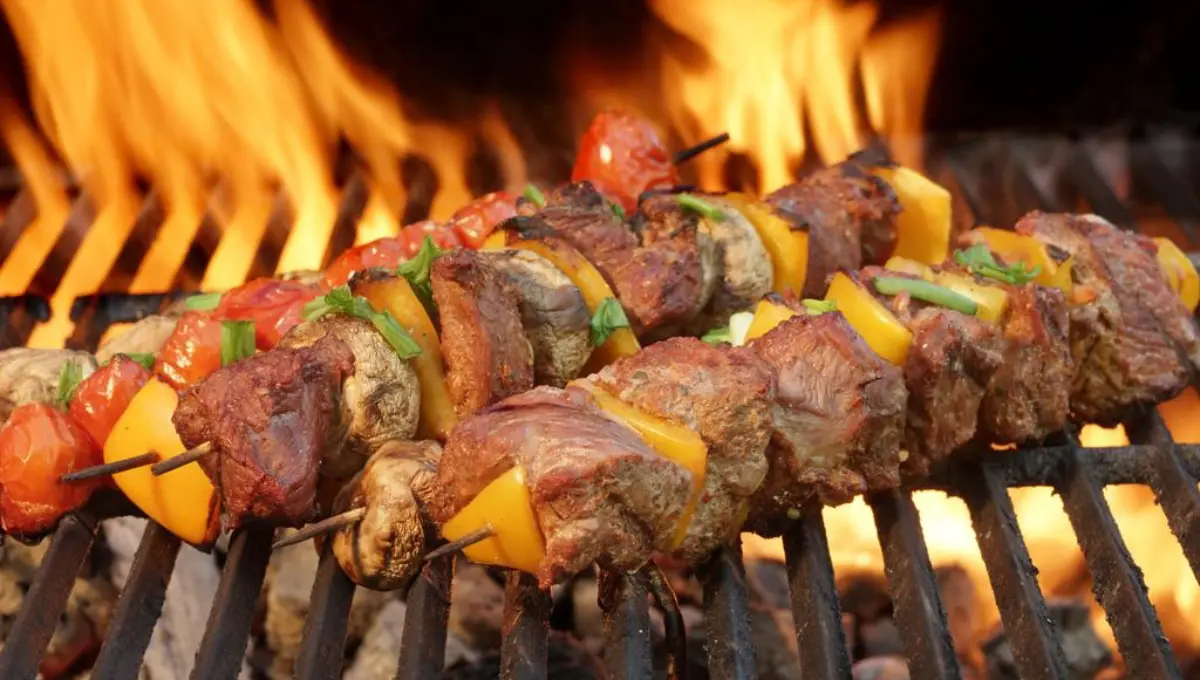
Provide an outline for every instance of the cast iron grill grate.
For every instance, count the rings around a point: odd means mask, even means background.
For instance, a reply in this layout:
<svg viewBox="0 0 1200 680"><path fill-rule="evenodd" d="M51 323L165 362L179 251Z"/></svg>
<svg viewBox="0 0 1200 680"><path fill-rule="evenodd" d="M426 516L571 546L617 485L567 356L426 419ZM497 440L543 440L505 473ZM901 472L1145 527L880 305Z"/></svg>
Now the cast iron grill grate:
<svg viewBox="0 0 1200 680"><path fill-rule="evenodd" d="M1130 447L1085 449L1071 432L1042 447L1009 452L978 462L953 462L918 487L940 489L965 500L1020 675L1026 679L1071 677L1008 494L1014 487L1051 486L1060 494L1131 678L1182 678L1149 598L1141 573L1128 552L1101 490L1109 484L1137 484L1151 487L1194 573L1200 576L1200 446L1176 444L1157 413L1126 424ZM1008 224L1025 209L1078 210L1079 202L1124 228L1139 228L1132 211L1103 177L1095 145L1070 144L1060 183L1076 201L1045 190L1034 179L1031 162L1015 144L987 140L985 157L1004 161L981 169L960 144L930 160L931 173L954 193L958 215L972 222ZM961 674L911 492L907 489L870 496L897 624L913 678L959 678ZM784 543L801 666L807 678L850 678L851 671L821 508L808 506ZM0 654L1 678L32 678L106 512L90 508L63 519ZM251 527L234 535L192 676L203 680L238 677L270 555L271 530ZM152 522L147 527L91 676L97 680L136 678L163 602L180 541ZM739 547L731 547L701 569L708 630L707 664L712 678L753 678L756 665L748 620L747 588ZM642 574L604 576L602 603L607 620L603 670L614 678L640 679L653 677L648 594L662 596ZM397 679L437 678L442 669L454 561L448 557L428 564L410 592ZM354 586L326 553L320 562L295 672L303 680L339 677ZM510 573L506 582L501 678L532 680L547 677L549 601L528 576ZM1163 150L1146 143L1129 156L1132 180L1152 192L1190 251L1200 245L1200 200ZM68 345L94 350L108 327L159 311L173 295L98 294L77 299L70 313L76 327ZM25 345L34 327L50 318L47 300L36 294L0 299L0 347ZM348 185L328 253L349 246L364 202L353 178ZM68 228L33 282L52 291L79 244L78 232ZM285 209L271 219L249 275L271 272L286 234ZM211 226L200 229L175 283L192 288L214 235ZM7 246L32 218L29 209L10 210L0 231ZM153 238L163 219L150 198L132 234ZM146 251L126 244L117 266L135 268ZM681 623L666 604L668 634ZM120 283L121 274L112 272L107 283ZM76 217L91 210L77 205Z"/></svg>

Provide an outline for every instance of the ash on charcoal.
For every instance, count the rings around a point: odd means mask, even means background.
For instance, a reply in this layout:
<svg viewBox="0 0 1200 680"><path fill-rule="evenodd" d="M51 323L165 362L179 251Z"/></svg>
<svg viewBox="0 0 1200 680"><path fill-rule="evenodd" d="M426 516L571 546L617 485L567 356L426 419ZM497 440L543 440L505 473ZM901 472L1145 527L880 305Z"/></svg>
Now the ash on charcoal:
<svg viewBox="0 0 1200 680"><path fill-rule="evenodd" d="M449 617L449 630L464 641L471 649L484 650L500 649L501 633L503 621L504 589L490 578L486 568L460 559L456 567Z"/></svg>
<svg viewBox="0 0 1200 680"><path fill-rule="evenodd" d="M397 671L404 625L406 605L398 600L390 600L383 605L367 632L344 676L344 680L371 680L394 677ZM444 661L447 667L461 663L470 664L478 661L479 655L453 633L447 637Z"/></svg>
<svg viewBox="0 0 1200 680"><path fill-rule="evenodd" d="M906 660L901 656L878 656L860 661L853 666L852 671L854 680L909 680L910 676Z"/></svg>
<svg viewBox="0 0 1200 680"><path fill-rule="evenodd" d="M1050 599L1047 603L1049 614L1073 677L1081 680L1094 678L1099 671L1112 665L1113 658L1112 652L1098 635L1091 621L1089 607L1079 599ZM989 680L1003 680L1019 678L1011 647L1000 625L998 632L982 644Z"/></svg>
<svg viewBox="0 0 1200 680"><path fill-rule="evenodd" d="M750 632L755 651L756 671L755 676L761 680L800 680L801 674L792 619L789 609L775 610L753 604L750 608ZM693 623L689 620L687 629L688 639L688 680L706 680L710 677L706 666L707 654L706 647L707 633L703 620ZM658 678L665 670L666 649L656 648L656 668L659 672Z"/></svg>

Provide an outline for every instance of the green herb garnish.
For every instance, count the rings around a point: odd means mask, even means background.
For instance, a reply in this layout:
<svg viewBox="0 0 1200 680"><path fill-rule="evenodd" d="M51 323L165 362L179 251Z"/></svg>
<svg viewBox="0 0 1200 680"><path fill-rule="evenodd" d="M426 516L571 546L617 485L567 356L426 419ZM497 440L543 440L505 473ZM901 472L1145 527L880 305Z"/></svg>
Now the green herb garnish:
<svg viewBox="0 0 1200 680"><path fill-rule="evenodd" d="M524 197L539 207L544 207L546 203L546 199L544 194L534 183L528 183L525 188L523 194Z"/></svg>
<svg viewBox="0 0 1200 680"><path fill-rule="evenodd" d="M66 409L70 404L76 390L83 379L83 367L81 363L72 359L64 363L60 370L56 393L55 401L61 408Z"/></svg>
<svg viewBox="0 0 1200 680"><path fill-rule="evenodd" d="M924 280L899 277L878 276L873 279L873 284L878 292L885 295L895 295L906 292L913 298L934 304L970 315L974 315L979 307L975 301L954 291L939 285Z"/></svg>
<svg viewBox="0 0 1200 680"><path fill-rule="evenodd" d="M397 274L407 279L410 285L427 310L432 314L434 307L430 280L432 263L444 253L434 242L430 236L425 236L420 249L416 255L398 266L396 270Z"/></svg>
<svg viewBox="0 0 1200 680"><path fill-rule="evenodd" d="M677 203L682 207L697 213L704 217L718 221L723 221L725 217L724 213L709 203L695 196L688 194L680 194L676 196Z"/></svg>
<svg viewBox="0 0 1200 680"><path fill-rule="evenodd" d="M732 343L732 337L730 328L728 326L719 328L711 329L702 336L701 340L706 343L715 345L723 343Z"/></svg>
<svg viewBox="0 0 1200 680"><path fill-rule="evenodd" d="M829 300L803 299L801 302L808 312L818 315L824 313L837 311L837 306L835 301Z"/></svg>
<svg viewBox="0 0 1200 680"><path fill-rule="evenodd" d="M201 311L214 309L219 303L224 293L214 292L210 293L200 294L191 296L186 299L184 304L186 309L194 311Z"/></svg>
<svg viewBox="0 0 1200 680"><path fill-rule="evenodd" d="M612 333L621 328L629 328L630 324L624 310L619 301L610 297L604 299L596 309L590 321L592 347L599 347L604 344Z"/></svg>
<svg viewBox="0 0 1200 680"><path fill-rule="evenodd" d="M220 350L222 367L228 366L240 360L255 355L255 324L253 320L228 320L221 323L221 343Z"/></svg>
<svg viewBox="0 0 1200 680"><path fill-rule="evenodd" d="M156 360L154 353L124 353L117 356L123 356L139 364L148 370L152 370Z"/></svg>
<svg viewBox="0 0 1200 680"><path fill-rule="evenodd" d="M623 220L625 219L626 215L624 208L620 204L616 203L611 203L611 209L614 215Z"/></svg>
<svg viewBox="0 0 1200 680"><path fill-rule="evenodd" d="M314 321L329 313L337 313L369 321L401 358L408 359L421 355L421 348L389 312L375 310L365 298L353 295L347 286L340 286L306 304L303 309L303 317L309 321Z"/></svg>
<svg viewBox="0 0 1200 680"><path fill-rule="evenodd" d="M997 262L986 244L980 243L963 250L954 251L953 258L955 262L967 268L974 274L994 279L1012 285L1024 285L1034 280L1041 270L1040 265L1028 268L1025 262L1020 261L1006 267Z"/></svg>

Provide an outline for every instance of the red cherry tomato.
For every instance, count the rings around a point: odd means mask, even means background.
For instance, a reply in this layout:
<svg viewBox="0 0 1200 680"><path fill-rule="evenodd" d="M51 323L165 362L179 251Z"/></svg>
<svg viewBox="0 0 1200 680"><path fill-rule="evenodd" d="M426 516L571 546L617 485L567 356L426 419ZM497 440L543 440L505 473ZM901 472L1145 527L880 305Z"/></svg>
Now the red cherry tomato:
<svg viewBox="0 0 1200 680"><path fill-rule="evenodd" d="M506 192L492 192L476 199L456 212L452 216L450 225L464 246L473 249L479 249L498 224L517 215L516 206L517 197Z"/></svg>
<svg viewBox="0 0 1200 680"><path fill-rule="evenodd" d="M284 335L302 320L302 310L305 304L325 292L321 287L301 282L265 278L251 281L229 291L223 295L215 311L217 318L225 320L250 320L255 321L256 346L263 351L273 348Z"/></svg>
<svg viewBox="0 0 1200 680"><path fill-rule="evenodd" d="M45 404L31 403L20 406L13 410L8 421L0 431L0 485L4 486L0 499L0 522L6 532L33 536L51 529L62 515L84 504L90 495L105 480L99 479L78 483L61 483L60 476L104 462L101 450L86 431L67 414Z"/></svg>
<svg viewBox="0 0 1200 680"><path fill-rule="evenodd" d="M116 355L109 363L96 371L78 385L69 408L70 415L92 438L98 446L103 447L113 427L125 410L132 398L153 375L139 363L123 355Z"/></svg>
<svg viewBox="0 0 1200 680"><path fill-rule="evenodd" d="M680 184L679 177L668 153L652 124L646 120L623 112L609 109L598 113L583 136L571 177L572 181L590 180L602 191L621 203L627 214L636 209L638 196L646 190Z"/></svg>
<svg viewBox="0 0 1200 680"><path fill-rule="evenodd" d="M432 237L434 242L439 248L448 249L460 246L460 242L453 229L446 225L430 220L425 220L402 227L402 232L405 242L405 254L407 259L417 255L426 236Z"/></svg>
<svg viewBox="0 0 1200 680"><path fill-rule="evenodd" d="M353 273L374 267L394 268L405 259L405 239L401 236L382 238L347 250L326 269L324 278L326 285L332 288L346 284Z"/></svg>
<svg viewBox="0 0 1200 680"><path fill-rule="evenodd" d="M160 349L155 367L155 374L176 389L183 390L200 381L221 367L221 322L212 313L191 311L181 317L174 332Z"/></svg>

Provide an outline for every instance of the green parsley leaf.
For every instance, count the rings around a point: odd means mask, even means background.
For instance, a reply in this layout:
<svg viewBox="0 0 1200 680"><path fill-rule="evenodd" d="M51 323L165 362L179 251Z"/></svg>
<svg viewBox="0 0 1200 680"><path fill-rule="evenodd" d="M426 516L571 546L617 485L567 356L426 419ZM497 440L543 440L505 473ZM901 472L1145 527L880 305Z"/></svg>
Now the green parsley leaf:
<svg viewBox="0 0 1200 680"><path fill-rule="evenodd" d="M152 370L156 360L154 353L124 353L117 356L123 356L139 364L148 370Z"/></svg>
<svg viewBox="0 0 1200 680"><path fill-rule="evenodd" d="M618 203L611 203L611 209L614 215L623 220L625 219L626 215L625 211L622 205Z"/></svg>
<svg viewBox="0 0 1200 680"><path fill-rule="evenodd" d="M592 347L599 347L604 344L612 333L621 328L629 328L630 324L624 310L619 301L610 297L604 299L596 309L590 321Z"/></svg>
<svg viewBox="0 0 1200 680"><path fill-rule="evenodd" d="M528 183L525 188L523 194L524 197L539 207L544 207L546 203L545 195L534 183Z"/></svg>
<svg viewBox="0 0 1200 680"><path fill-rule="evenodd" d="M431 237L426 236L417 254L397 267L397 274L407 279L410 285L429 313L433 318L434 304L430 280L432 263L445 252L435 244Z"/></svg>
<svg viewBox="0 0 1200 680"><path fill-rule="evenodd" d="M692 211L702 216L719 222L725 219L724 213L709 203L695 196L688 194L680 194L676 196L677 203L682 207Z"/></svg>
<svg viewBox="0 0 1200 680"><path fill-rule="evenodd" d="M186 309L194 311L201 311L214 309L219 303L224 293L216 292L210 293L200 294L191 296L186 299L184 304Z"/></svg>
<svg viewBox="0 0 1200 680"><path fill-rule="evenodd" d="M228 320L221 323L221 363L222 367L228 366L240 360L255 355L255 323L251 320L238 321Z"/></svg>
<svg viewBox="0 0 1200 680"><path fill-rule="evenodd" d="M1017 262L1006 267L1001 265L997 262L986 244L980 243L963 250L956 250L953 256L955 262L967 268L974 274L994 279L1012 285L1024 285L1034 280L1041 271L1040 265L1030 269L1025 262Z"/></svg>
<svg viewBox="0 0 1200 680"><path fill-rule="evenodd" d="M705 333L700 339L704 342L715 345L723 343L732 343L732 337L730 328L728 326L719 328L712 329Z"/></svg>
<svg viewBox="0 0 1200 680"><path fill-rule="evenodd" d="M808 312L817 315L824 313L837 311L837 306L835 301L829 300L803 299L801 302Z"/></svg>
<svg viewBox="0 0 1200 680"><path fill-rule="evenodd" d="M309 321L314 321L329 313L337 313L369 321L401 358L408 359L421 355L421 348L389 312L375 310L365 298L351 294L348 286L342 286L332 290L324 296L316 298L305 305L302 312L303 317Z"/></svg>
<svg viewBox="0 0 1200 680"><path fill-rule="evenodd" d="M83 365L75 359L70 359L61 366L55 400L59 407L65 409L69 406L76 390L83 379Z"/></svg>

